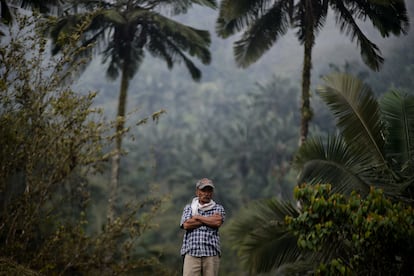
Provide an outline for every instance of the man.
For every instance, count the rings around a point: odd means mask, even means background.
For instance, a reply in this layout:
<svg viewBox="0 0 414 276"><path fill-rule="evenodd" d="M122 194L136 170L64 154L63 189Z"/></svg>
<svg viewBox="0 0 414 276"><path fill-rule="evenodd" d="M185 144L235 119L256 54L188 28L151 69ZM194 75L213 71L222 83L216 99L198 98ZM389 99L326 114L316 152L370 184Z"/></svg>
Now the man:
<svg viewBox="0 0 414 276"><path fill-rule="evenodd" d="M204 178L196 182L196 195L191 204L186 205L183 211L180 227L186 230L183 240L183 244L181 250L181 255L184 256L183 276L193 276L197 275L210 276L218 276L220 257L221 253L220 248L219 228L225 220L225 211L222 205L216 203L212 198L215 187L213 183L210 179Z"/></svg>

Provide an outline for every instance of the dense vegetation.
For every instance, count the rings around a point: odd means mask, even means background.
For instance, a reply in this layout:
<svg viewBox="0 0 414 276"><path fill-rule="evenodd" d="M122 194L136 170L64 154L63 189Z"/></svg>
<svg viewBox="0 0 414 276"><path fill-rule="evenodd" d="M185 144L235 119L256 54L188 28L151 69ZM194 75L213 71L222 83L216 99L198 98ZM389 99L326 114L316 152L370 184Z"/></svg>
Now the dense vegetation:
<svg viewBox="0 0 414 276"><path fill-rule="evenodd" d="M156 256L139 249L139 238L151 225L149 221L161 204L162 198L152 196L148 193L138 201L130 202L116 220L104 225L100 231L88 231L89 200L91 192L88 186L88 175L98 173L102 162L106 161L110 153L105 153L105 149L111 138L108 134L111 126L102 119L102 111L91 107L96 94L91 92L86 95L78 95L62 82L62 74L71 58L72 51L66 51L54 59L48 59L46 52L47 40L33 29L40 20L36 17L17 17L17 33L12 33L6 45L2 47L1 58L2 69L1 88L1 168L1 217L0 238L2 251L0 266L1 273L6 275L63 274L95 274L99 273L114 274L137 270L143 273L156 274L166 273L158 264ZM72 49L77 40L68 39L68 49ZM85 61L80 60L78 65Z"/></svg>
<svg viewBox="0 0 414 276"><path fill-rule="evenodd" d="M121 159L118 201L115 207L119 218L109 223L106 218L109 189L113 134L112 129L116 112L118 83L106 81L100 60L93 62L76 83L61 83L61 73L73 56L63 52L49 62L49 43L37 33L28 30L25 34L14 34L15 44L3 36L1 57L0 158L0 216L2 223L0 227L0 272L17 271L21 274L96 274L127 273L179 275L181 270L179 251L182 235L178 225L182 209L194 194L194 182L201 177L211 177L217 185L216 200L224 205L228 213L228 219L222 229L223 255L221 270L223 274L240 275L250 269L243 267L231 244L235 237L230 229L238 213L256 199L272 197L291 201L298 171L291 169L291 162L297 150L300 118L300 67L292 73L283 74L280 67L289 67L289 61L279 67L278 58L272 59L270 70L266 59L247 70L238 69L233 65L230 42L219 40L212 34L212 64L208 66L199 65L204 75L199 83L194 83L179 63L171 72L149 56L142 64L139 73L130 80L123 148L126 152ZM370 72L359 62L342 58L339 63L329 66L327 58L341 53L326 51L324 59L314 58L313 65L315 87L319 82L318 77L333 70L350 72L363 78L379 96L393 87L413 94L413 55L410 49L414 38L412 32L384 52L385 61L383 70L377 73ZM311 103L315 111L310 130L311 135L332 133L334 125L331 115L318 98L314 97ZM216 12L196 11L183 20L204 27L214 25ZM331 264L320 269L343 269L341 265ZM298 214L292 206L291 214Z"/></svg>
<svg viewBox="0 0 414 276"><path fill-rule="evenodd" d="M301 274L321 269L321 273L351 275L362 273L367 275L386 274L408 275L412 274L411 257L414 249L412 234L414 172L413 167L414 111L414 96L399 93L394 91L384 94L380 100L376 99L371 89L356 78L345 74L334 74L326 77L324 86L317 90L334 115L339 133L325 137L312 138L304 143L296 154L292 164L300 170L299 186L313 185L313 188L296 189L297 208L292 202L275 198L265 200L249 212L241 215L232 226L231 231L235 246L246 265L254 273L275 271L279 273L294 271ZM331 185L319 185L327 182ZM398 217L396 213L405 214Z"/></svg>
<svg viewBox="0 0 414 276"><path fill-rule="evenodd" d="M286 222L289 228L297 238L297 244L302 249L317 253L318 261L314 261L313 266L317 275L353 275L357 274L370 275L410 275L412 271L411 264L413 259L412 254L414 250L414 211L412 207L401 202L394 202L385 196L382 190L371 188L367 196L363 197L354 191L349 197L342 194L332 194L330 185L318 185L312 188L305 186L295 189L295 198L302 203L301 213L296 217L286 217ZM326 259L326 254L319 254L322 252L329 252L330 256Z"/></svg>

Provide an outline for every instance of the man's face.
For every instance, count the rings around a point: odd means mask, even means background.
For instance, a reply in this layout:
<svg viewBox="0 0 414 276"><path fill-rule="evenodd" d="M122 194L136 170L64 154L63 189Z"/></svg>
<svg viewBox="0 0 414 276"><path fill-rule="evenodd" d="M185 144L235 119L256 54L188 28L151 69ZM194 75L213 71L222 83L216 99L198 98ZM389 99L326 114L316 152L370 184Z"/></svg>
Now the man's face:
<svg viewBox="0 0 414 276"><path fill-rule="evenodd" d="M199 202L202 204L209 203L212 198L213 194L213 188L209 186L207 186L202 189L198 189L196 190L196 194L199 199Z"/></svg>

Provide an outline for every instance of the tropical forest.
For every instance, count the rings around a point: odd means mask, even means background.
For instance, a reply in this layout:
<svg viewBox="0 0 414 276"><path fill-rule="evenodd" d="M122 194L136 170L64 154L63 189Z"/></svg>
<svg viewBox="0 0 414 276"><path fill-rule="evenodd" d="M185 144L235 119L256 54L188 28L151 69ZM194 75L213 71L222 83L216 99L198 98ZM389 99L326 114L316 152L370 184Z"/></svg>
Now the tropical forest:
<svg viewBox="0 0 414 276"><path fill-rule="evenodd" d="M219 229L221 245L219 275L233 276L264 275L414 275L414 32L413 28L414 4L411 0L46 0L0 0L0 275L183 275L183 257L180 252L185 231L179 224L184 209L196 196L196 182L206 177L214 182L214 200L225 208L224 222Z"/></svg>

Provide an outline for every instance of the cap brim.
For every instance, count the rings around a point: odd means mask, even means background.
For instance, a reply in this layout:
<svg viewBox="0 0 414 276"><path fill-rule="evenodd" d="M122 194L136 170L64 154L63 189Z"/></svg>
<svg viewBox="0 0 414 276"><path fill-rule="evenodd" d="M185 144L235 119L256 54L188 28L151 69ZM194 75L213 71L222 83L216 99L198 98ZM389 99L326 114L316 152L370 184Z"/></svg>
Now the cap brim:
<svg viewBox="0 0 414 276"><path fill-rule="evenodd" d="M198 189L202 189L206 187L210 187L214 189L215 188L214 185L208 184L203 184L199 186Z"/></svg>

